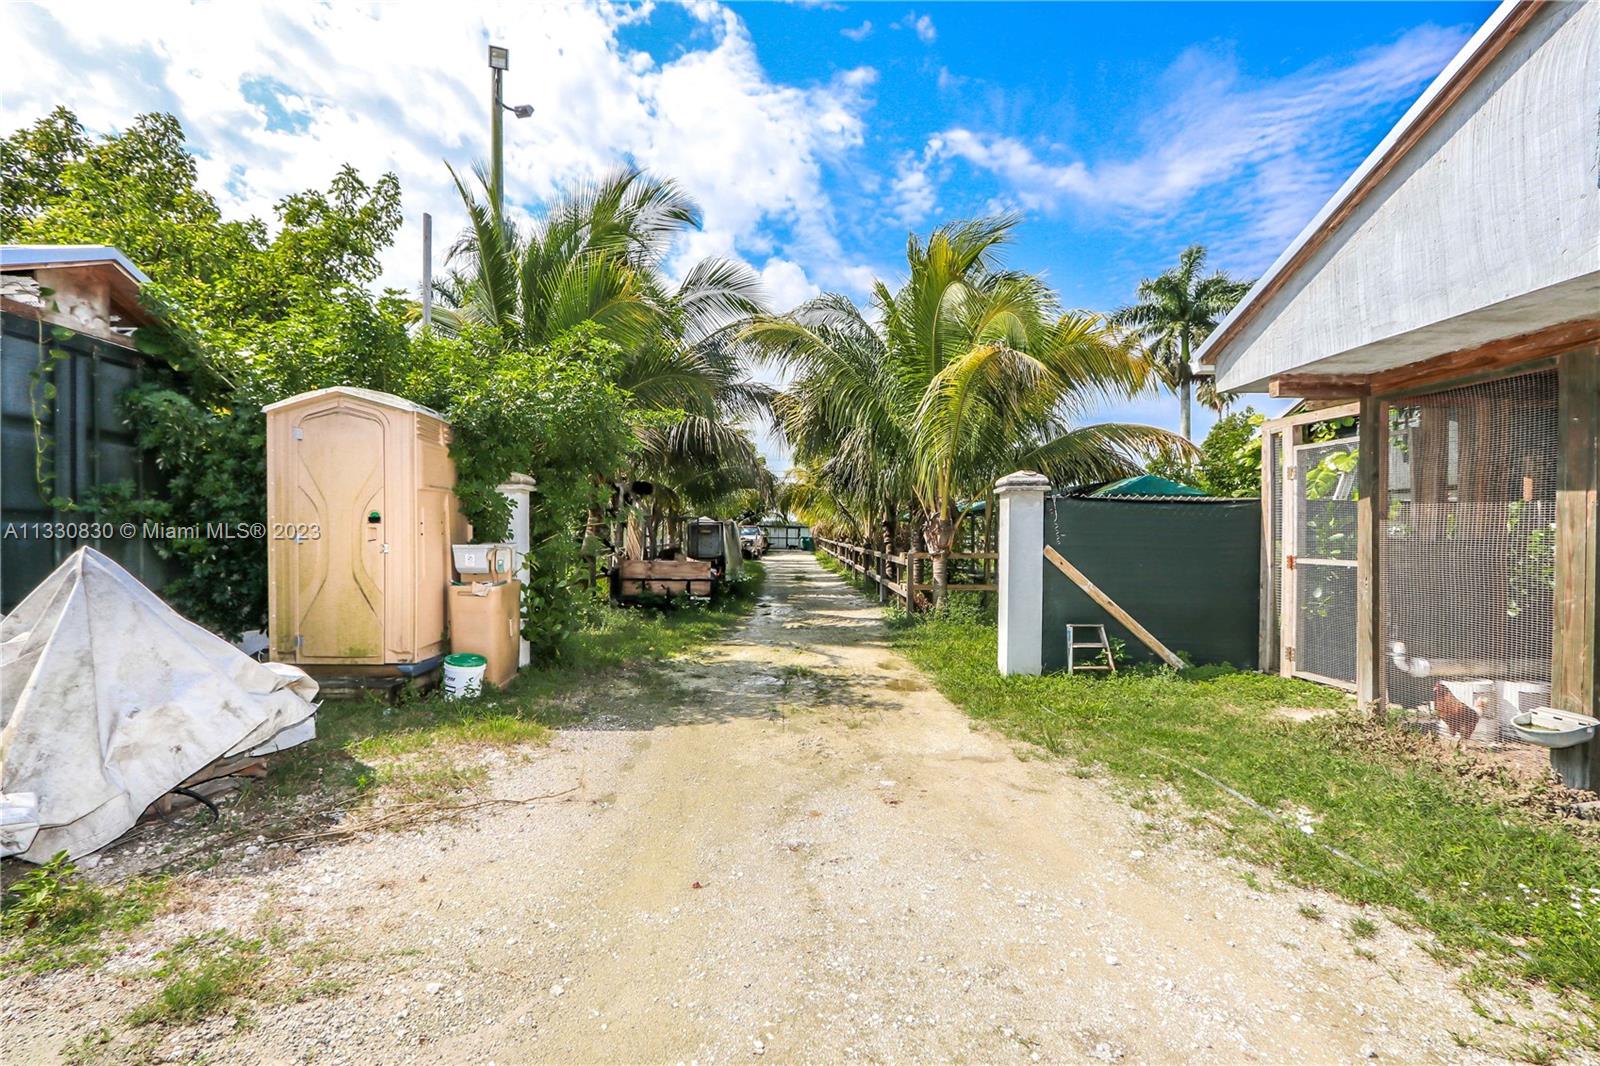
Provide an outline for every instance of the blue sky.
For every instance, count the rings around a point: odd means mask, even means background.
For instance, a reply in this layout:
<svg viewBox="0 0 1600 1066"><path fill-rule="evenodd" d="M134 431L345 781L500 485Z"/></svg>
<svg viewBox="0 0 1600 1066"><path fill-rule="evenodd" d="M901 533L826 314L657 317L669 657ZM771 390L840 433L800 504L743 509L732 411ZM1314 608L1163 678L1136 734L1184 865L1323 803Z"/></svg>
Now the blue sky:
<svg viewBox="0 0 1600 1066"><path fill-rule="evenodd" d="M205 179L231 212L267 215L278 196L326 181L340 162L401 176L407 225L388 261L388 284L416 286L423 210L446 237L461 223L443 162L468 163L486 154L484 47L491 39L512 49L507 99L537 107L529 121L507 120L507 196L526 209L560 185L628 160L677 177L705 204L706 227L677 250L677 266L708 253L738 256L760 271L774 302L785 306L827 288L862 297L872 276L895 278L907 230L1002 209L1023 215L1009 263L1046 275L1067 305L1107 310L1131 299L1139 278L1162 270L1188 242L1206 243L1216 266L1252 277L1272 260L1494 8L1486 3L993 3L701 3L634 6L568 4L103 6L69 22L46 6L12 5L10 61L0 72L0 127L8 131L65 102L95 130L122 127L142 110L174 110L186 124ZM1175 401L1153 395L1104 415L1175 426Z"/></svg>

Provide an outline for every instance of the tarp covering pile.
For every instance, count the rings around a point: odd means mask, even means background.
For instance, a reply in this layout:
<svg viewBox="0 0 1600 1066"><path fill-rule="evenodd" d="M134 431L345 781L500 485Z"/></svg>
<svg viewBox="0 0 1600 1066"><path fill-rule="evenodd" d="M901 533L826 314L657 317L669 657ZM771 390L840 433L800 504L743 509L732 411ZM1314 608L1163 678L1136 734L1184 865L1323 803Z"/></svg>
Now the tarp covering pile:
<svg viewBox="0 0 1600 1066"><path fill-rule="evenodd" d="M0 623L0 798L35 795L39 830L20 857L38 863L63 850L73 857L96 851L133 826L148 805L218 758L271 750L312 736L317 683L297 667L257 662L217 636L179 615L123 568L92 548L74 552Z"/></svg>

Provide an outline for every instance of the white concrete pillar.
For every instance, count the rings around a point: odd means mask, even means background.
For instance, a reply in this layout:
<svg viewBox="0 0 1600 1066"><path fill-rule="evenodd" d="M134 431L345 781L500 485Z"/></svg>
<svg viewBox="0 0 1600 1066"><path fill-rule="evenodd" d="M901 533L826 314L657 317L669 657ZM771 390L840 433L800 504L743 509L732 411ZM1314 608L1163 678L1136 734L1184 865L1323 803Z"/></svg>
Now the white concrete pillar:
<svg viewBox="0 0 1600 1066"><path fill-rule="evenodd" d="M514 474L511 479L496 488L512 505L509 534L510 542L514 548L513 563L513 572L520 580L524 567L524 556L531 546L529 506L529 497L534 486L534 480L526 475ZM521 640L519 654L519 669L531 664L531 646L527 640Z"/></svg>
<svg viewBox="0 0 1600 1066"><path fill-rule="evenodd" d="M998 670L1001 675L1023 674L1038 675L1042 671L1044 532L1044 498L1050 487L1049 479L1033 471L1018 471L998 480L994 486L999 508L998 535Z"/></svg>

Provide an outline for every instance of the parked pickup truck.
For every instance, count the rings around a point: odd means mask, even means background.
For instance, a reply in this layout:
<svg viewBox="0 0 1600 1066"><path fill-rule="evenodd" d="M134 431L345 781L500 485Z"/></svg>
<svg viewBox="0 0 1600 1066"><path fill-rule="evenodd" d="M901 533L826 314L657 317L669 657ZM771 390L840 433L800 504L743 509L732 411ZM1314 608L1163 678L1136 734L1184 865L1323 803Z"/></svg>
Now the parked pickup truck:
<svg viewBox="0 0 1600 1066"><path fill-rule="evenodd" d="M740 526L739 537L741 552L745 558L758 559L762 557L768 549L769 541L765 533L759 526L751 525Z"/></svg>

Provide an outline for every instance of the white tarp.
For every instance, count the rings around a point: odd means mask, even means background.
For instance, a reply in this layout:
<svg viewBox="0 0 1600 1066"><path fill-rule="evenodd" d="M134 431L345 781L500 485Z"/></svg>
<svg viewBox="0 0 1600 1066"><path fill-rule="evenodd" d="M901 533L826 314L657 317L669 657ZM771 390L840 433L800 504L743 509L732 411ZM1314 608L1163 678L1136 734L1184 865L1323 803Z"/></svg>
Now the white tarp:
<svg viewBox="0 0 1600 1066"><path fill-rule="evenodd" d="M76 551L0 623L0 794L36 793L39 831L21 857L37 863L64 849L72 858L101 848L131 827L150 803L218 758L286 746L312 736L317 683L295 666L259 663L217 636L180 616L118 564L89 547Z"/></svg>

